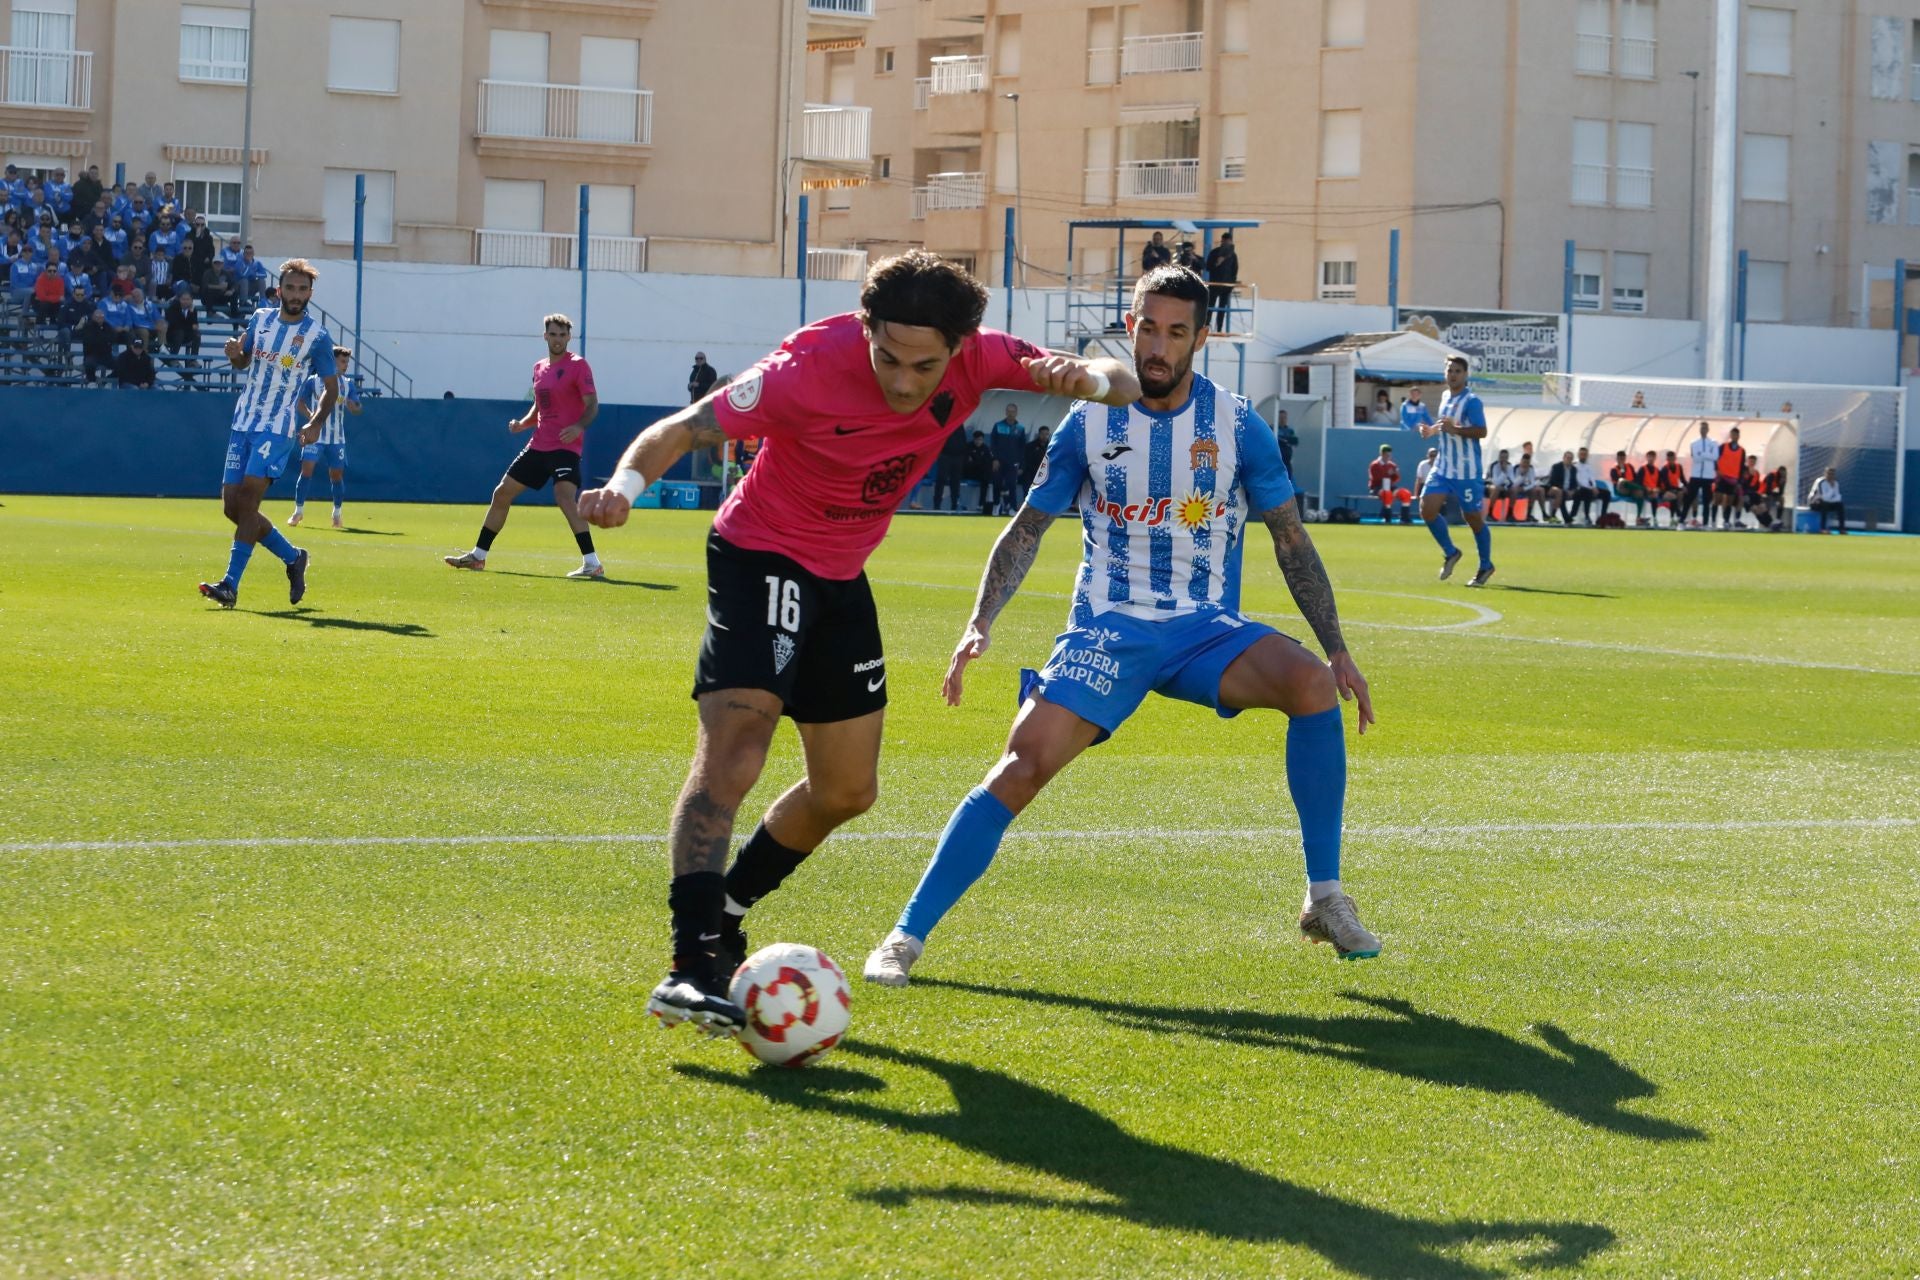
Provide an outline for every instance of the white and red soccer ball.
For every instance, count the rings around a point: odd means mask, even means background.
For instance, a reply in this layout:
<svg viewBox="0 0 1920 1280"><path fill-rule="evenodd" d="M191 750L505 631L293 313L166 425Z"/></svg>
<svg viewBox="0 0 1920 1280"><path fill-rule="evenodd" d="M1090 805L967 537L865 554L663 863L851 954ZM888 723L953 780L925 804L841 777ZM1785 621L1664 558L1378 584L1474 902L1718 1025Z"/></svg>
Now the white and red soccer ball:
<svg viewBox="0 0 1920 1280"><path fill-rule="evenodd" d="M746 1013L746 1022L737 1037L744 1049L769 1065L799 1067L818 1059L839 1042L850 1022L850 989L844 972L822 950L801 944L783 943L761 948L739 966L731 981L729 996Z"/></svg>

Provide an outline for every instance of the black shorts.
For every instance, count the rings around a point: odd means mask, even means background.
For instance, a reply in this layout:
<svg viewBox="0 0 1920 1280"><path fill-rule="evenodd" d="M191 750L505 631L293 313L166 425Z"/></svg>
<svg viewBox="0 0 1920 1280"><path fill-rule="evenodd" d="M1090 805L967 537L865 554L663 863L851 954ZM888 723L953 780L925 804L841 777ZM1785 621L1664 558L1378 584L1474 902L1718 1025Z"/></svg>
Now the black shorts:
<svg viewBox="0 0 1920 1280"><path fill-rule="evenodd" d="M529 446L521 452L507 470L506 476L530 489L539 490L545 487L550 480L556 484L565 482L581 488L580 455L568 450L537 450Z"/></svg>
<svg viewBox="0 0 1920 1280"><path fill-rule="evenodd" d="M1737 482L1723 478L1717 478L1714 482L1714 493L1718 495L1725 495L1733 497L1739 497L1741 490Z"/></svg>
<svg viewBox="0 0 1920 1280"><path fill-rule="evenodd" d="M724 689L760 689L781 697L785 714L800 723L828 723L856 718L883 709L887 702L884 657L876 609L866 576L840 581L820 578L784 555L735 547L715 532L708 539L708 625L699 651L693 697Z"/></svg>

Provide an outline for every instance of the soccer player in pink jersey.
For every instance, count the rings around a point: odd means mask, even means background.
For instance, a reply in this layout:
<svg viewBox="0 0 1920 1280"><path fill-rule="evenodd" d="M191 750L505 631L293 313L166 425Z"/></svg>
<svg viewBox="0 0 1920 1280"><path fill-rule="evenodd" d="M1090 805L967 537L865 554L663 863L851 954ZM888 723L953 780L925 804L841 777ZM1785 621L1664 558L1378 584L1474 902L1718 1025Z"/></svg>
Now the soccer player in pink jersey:
<svg viewBox="0 0 1920 1280"><path fill-rule="evenodd" d="M563 313L545 316L544 335L549 354L533 368L534 403L527 413L507 425L511 434L533 429L533 438L513 462L496 487L475 546L468 552L442 557L448 566L483 571L492 545L507 520L510 507L521 493L553 483L555 502L566 519L584 559L582 565L566 575L572 579L601 579L606 573L597 554L588 522L581 515L575 502L581 486L580 462L585 433L598 413L598 395L587 360L570 352L571 322Z"/></svg>
<svg viewBox="0 0 1920 1280"><path fill-rule="evenodd" d="M633 500L683 454L733 438L763 437L758 460L719 511L707 543L709 620L695 671L699 732L693 763L671 818L673 961L647 1008L667 1025L691 1020L713 1031L737 1030L743 1014L726 996L728 977L747 949L744 911L779 885L835 828L866 811L875 801L887 682L881 634L864 567L895 512L936 459L944 441L992 389L1028 389L1115 405L1127 405L1141 394L1134 371L1121 361L1053 356L1011 335L981 328L987 292L961 268L922 250L876 263L864 282L858 311L806 326L720 391L646 429L628 448L609 486L580 495L581 515L602 528L625 524ZM781 716L792 718L802 739L806 775L777 799L727 869L737 807L758 780Z"/></svg>

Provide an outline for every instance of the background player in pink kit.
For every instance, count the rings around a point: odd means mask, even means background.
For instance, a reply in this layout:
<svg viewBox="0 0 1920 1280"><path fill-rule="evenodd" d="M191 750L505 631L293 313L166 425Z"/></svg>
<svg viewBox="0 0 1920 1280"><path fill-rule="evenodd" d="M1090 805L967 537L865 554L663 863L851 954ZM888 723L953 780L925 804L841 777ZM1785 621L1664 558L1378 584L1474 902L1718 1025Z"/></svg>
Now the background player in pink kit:
<svg viewBox="0 0 1920 1280"><path fill-rule="evenodd" d="M484 570L491 546L506 522L511 504L524 491L541 489L552 480L556 504L565 517L583 557L583 565L567 574L569 578L596 579L605 577L587 521L582 518L575 503L581 486L580 460L586 431L598 413L598 398L591 370L585 359L568 351L572 324L566 315L555 313L544 318L544 336L550 355L533 366L534 404L525 415L508 423L510 433L533 429L535 434L498 483L474 549L443 558L450 567Z"/></svg>
<svg viewBox="0 0 1920 1280"><path fill-rule="evenodd" d="M1121 362L1050 355L1014 336L980 328L987 292L962 269L922 250L876 263L862 287L860 313L832 317L800 330L722 390L647 429L629 446L609 487L580 495L581 515L604 528L625 524L633 499L684 453L732 438L763 437L757 462L721 508L708 541L709 611L693 692L699 708L699 744L671 820L673 963L647 1007L669 1025L689 1019L714 1029L737 1029L742 1012L725 997L727 978L745 951L744 910L779 885L835 828L869 808L875 800L887 677L877 615L863 568L900 505L936 459L943 442L993 388L1036 390L1115 405L1130 404L1141 392L1132 370ZM724 876L737 808L758 779L781 715L793 718L802 740L807 774L776 800Z"/></svg>

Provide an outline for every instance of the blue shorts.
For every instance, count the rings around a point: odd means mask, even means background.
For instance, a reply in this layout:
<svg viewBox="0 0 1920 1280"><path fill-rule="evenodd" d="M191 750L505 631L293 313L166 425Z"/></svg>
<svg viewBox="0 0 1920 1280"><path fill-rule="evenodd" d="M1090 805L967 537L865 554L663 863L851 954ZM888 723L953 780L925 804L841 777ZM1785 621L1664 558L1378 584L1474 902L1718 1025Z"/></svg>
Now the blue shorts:
<svg viewBox="0 0 1920 1280"><path fill-rule="evenodd" d="M231 431L226 455L222 485L237 485L246 477L257 476L272 480L281 475L292 455L296 443L295 436Z"/></svg>
<svg viewBox="0 0 1920 1280"><path fill-rule="evenodd" d="M300 457L303 462L317 462L324 459L328 470L345 470L347 466L346 447L344 443L323 444L318 442L302 447Z"/></svg>
<svg viewBox="0 0 1920 1280"><path fill-rule="evenodd" d="M1101 728L1095 743L1106 740L1138 707L1150 692L1211 708L1224 719L1239 713L1220 704L1220 682L1230 663L1264 637L1282 633L1231 611L1213 608L1150 623L1112 613L1098 618L1085 627L1070 627L1058 639L1046 666L1039 672L1023 671L1021 701L1036 693Z"/></svg>
<svg viewBox="0 0 1920 1280"><path fill-rule="evenodd" d="M1452 495L1458 498L1462 511L1466 513L1479 513L1483 507L1485 482L1479 478L1459 479L1441 476L1429 475L1422 494L1436 494L1442 496Z"/></svg>

